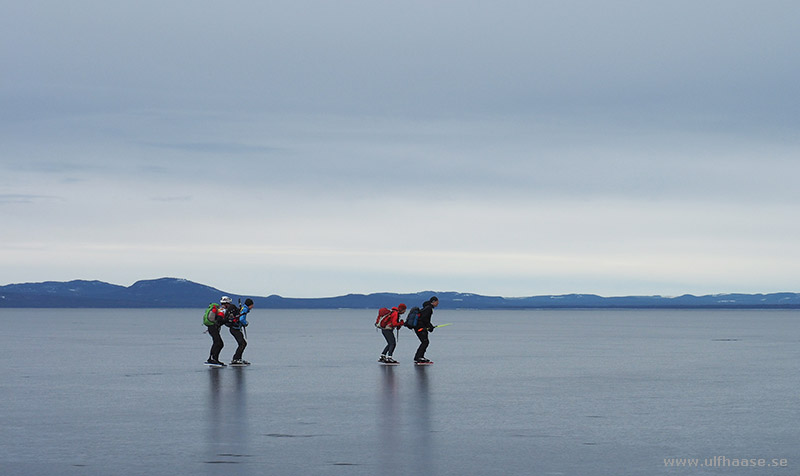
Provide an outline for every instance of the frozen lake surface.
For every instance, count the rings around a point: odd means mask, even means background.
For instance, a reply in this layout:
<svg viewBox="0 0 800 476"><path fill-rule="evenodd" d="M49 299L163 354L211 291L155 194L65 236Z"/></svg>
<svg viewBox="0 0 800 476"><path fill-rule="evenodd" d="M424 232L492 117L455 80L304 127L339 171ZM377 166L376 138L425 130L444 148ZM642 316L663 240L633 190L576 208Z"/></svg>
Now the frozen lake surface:
<svg viewBox="0 0 800 476"><path fill-rule="evenodd" d="M376 363L385 342L372 326L377 310L262 310L251 313L246 357L251 367L214 369L203 366L211 341L201 323L203 310L108 310L2 309L4 365L0 367L0 475L371 475L666 475L797 474L800 469L800 378L800 311L648 311L632 310L474 311L436 310L433 323L455 323L433 333L427 355L436 364L418 368L410 363L418 342L410 331L402 328L395 357L402 364L387 368ZM222 359L229 362L236 343L225 328ZM669 467L671 458L697 458L698 467Z"/></svg>

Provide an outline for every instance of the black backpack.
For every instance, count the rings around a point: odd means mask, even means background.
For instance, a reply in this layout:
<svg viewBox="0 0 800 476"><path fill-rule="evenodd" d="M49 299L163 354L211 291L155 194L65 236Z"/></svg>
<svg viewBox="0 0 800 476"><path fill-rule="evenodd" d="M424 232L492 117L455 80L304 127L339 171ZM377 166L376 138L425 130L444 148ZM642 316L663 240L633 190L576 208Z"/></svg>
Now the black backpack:
<svg viewBox="0 0 800 476"><path fill-rule="evenodd" d="M415 331L418 324L420 313L421 311L419 307L412 307L409 311L408 315L405 321L404 326Z"/></svg>
<svg viewBox="0 0 800 476"><path fill-rule="evenodd" d="M231 304L232 305L223 305L224 313L225 314L222 323L229 327L238 327L239 323L239 313L237 308Z"/></svg>

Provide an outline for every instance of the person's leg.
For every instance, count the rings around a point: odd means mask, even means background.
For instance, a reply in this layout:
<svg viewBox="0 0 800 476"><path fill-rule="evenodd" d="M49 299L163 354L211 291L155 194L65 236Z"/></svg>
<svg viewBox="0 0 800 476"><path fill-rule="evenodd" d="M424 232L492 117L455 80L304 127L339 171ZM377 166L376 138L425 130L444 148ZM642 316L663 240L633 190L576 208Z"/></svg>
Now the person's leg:
<svg viewBox="0 0 800 476"><path fill-rule="evenodd" d="M206 326L207 328L207 332L212 339L212 344L209 352L209 356L208 361L213 361L213 356L214 348L216 345L216 340L213 333L214 331L214 326Z"/></svg>
<svg viewBox="0 0 800 476"><path fill-rule="evenodd" d="M210 359L213 361L219 361L219 354L224 346L224 342L220 335L220 331L219 327L215 326L208 326L209 333L212 338L212 345L210 353Z"/></svg>
<svg viewBox="0 0 800 476"><path fill-rule="evenodd" d="M238 345L237 349L233 357L233 361L241 360L244 351L247 345L246 339L244 337L242 330L240 329L231 328L230 332L234 337L237 341Z"/></svg>
<svg viewBox="0 0 800 476"><path fill-rule="evenodd" d="M383 329L382 332L387 342L387 344L382 354L388 357L391 357L396 347L396 340L394 334L394 329Z"/></svg>
<svg viewBox="0 0 800 476"><path fill-rule="evenodd" d="M427 329L419 331L419 330L415 332L420 341L420 344L415 355L414 360L417 361L423 359L425 355L426 350L429 344L428 331Z"/></svg>

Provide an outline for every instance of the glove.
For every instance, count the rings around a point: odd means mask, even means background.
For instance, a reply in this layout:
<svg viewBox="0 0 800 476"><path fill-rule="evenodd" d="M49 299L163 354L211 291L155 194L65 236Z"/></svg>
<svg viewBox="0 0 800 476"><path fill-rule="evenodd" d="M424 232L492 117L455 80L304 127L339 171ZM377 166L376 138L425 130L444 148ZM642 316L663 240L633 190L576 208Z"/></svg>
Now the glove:
<svg viewBox="0 0 800 476"><path fill-rule="evenodd" d="M399 320L398 325L398 327L402 327L404 324L405 323L404 320Z"/></svg>
<svg viewBox="0 0 800 476"><path fill-rule="evenodd" d="M244 323L243 326L246 327L250 324L248 323Z"/></svg>
<svg viewBox="0 0 800 476"><path fill-rule="evenodd" d="M435 327L431 326L428 330L432 333L434 331Z"/></svg>

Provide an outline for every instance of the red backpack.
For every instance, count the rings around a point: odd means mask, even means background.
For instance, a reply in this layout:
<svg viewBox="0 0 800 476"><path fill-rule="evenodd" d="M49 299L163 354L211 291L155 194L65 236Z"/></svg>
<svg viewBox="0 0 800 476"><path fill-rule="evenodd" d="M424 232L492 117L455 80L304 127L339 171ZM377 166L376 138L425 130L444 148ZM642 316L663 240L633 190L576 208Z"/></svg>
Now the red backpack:
<svg viewBox="0 0 800 476"><path fill-rule="evenodd" d="M389 325L392 312L393 311L385 307L379 309L377 318L376 319L375 326L382 329L387 327Z"/></svg>

